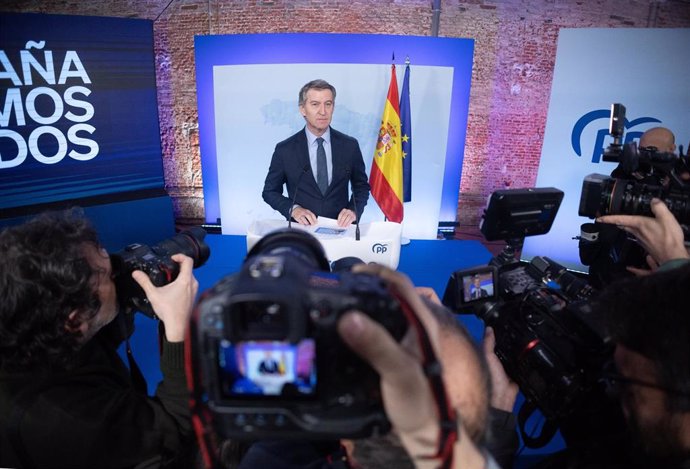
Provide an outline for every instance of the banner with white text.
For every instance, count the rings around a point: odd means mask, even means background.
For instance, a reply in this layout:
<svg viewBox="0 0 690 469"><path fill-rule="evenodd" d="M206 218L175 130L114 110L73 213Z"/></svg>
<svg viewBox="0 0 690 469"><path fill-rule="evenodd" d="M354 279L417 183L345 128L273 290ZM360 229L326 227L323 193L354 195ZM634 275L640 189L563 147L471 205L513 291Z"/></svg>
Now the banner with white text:
<svg viewBox="0 0 690 469"><path fill-rule="evenodd" d="M0 210L5 214L23 207L137 191L160 190L164 187L153 50L153 25L149 20L33 14L0 14L0 188Z"/></svg>

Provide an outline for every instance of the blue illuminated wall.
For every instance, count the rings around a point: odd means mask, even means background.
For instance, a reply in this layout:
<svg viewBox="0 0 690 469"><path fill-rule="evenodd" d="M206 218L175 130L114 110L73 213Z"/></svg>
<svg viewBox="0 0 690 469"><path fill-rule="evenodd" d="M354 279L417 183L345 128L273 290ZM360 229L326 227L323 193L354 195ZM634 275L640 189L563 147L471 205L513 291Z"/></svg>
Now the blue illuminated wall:
<svg viewBox="0 0 690 469"><path fill-rule="evenodd" d="M299 89L308 79L293 79L302 69L314 71L322 64L323 73L313 73L309 78L325 78L336 86L338 93L333 123L334 127L347 133L354 127L369 126L358 137L368 167L373 156L366 151L367 145L375 143L390 75L390 65L394 53L400 85L406 57L410 57L412 70L411 96L421 105L412 104L414 136L416 111L418 127L444 115L438 126L443 155L427 155L441 162L436 190L442 186L440 205L435 207L434 220L455 220L465 140L474 42L470 39L437 38L406 36L331 34L252 34L241 35L197 36L195 42L200 139L206 220L213 224L221 218L222 204L232 204L229 213L241 216L254 204L263 204L260 194L263 177L247 184L255 187L244 196L223 199L220 195L229 181L219 175L219 161L227 157L227 147L218 147L225 133L234 131L233 121L242 126L254 117L252 110L238 103L245 94L263 94L264 106L274 97L280 103L268 111L290 113L284 120L282 137L277 141L264 121L257 119L256 134L268 136L270 142L257 142L262 150L254 154L249 143L233 157L234 168L241 169L248 165L257 165L265 176L273 146L303 124L297 110L297 96ZM363 88L380 88L371 104L376 110L372 113L352 112L357 125L346 124L343 104L348 95L365 95ZM262 81L246 80L230 85L226 91L229 98L219 103L217 94L221 88L217 80L233 75L236 70L251 76L242 66L266 67ZM435 106L433 85L438 76L449 101ZM417 146L413 151L413 187L415 170L425 163L424 148ZM365 81L360 71L369 74L373 65L380 66L381 73L375 80ZM429 72L425 90L420 88L422 71ZM375 203L371 199L364 215L370 214ZM286 99L280 93L289 87L290 93ZM425 103L429 109L420 114Z"/></svg>

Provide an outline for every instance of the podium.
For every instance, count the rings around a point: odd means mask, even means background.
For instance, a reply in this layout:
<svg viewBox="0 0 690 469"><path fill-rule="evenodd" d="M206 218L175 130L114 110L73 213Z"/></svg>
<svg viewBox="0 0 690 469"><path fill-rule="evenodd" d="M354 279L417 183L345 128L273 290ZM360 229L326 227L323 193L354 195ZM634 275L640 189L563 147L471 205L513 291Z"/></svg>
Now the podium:
<svg viewBox="0 0 690 469"><path fill-rule="evenodd" d="M402 228L401 224L390 222L373 222L360 224L360 241L355 240L355 225L344 228L338 227L336 220L319 216L317 225L307 226L293 222L290 227L308 232L318 239L324 248L329 263L345 257L357 257L366 263L373 262L397 269L400 253ZM285 220L266 219L252 222L247 230L247 252L264 236L276 230L287 228L288 224Z"/></svg>

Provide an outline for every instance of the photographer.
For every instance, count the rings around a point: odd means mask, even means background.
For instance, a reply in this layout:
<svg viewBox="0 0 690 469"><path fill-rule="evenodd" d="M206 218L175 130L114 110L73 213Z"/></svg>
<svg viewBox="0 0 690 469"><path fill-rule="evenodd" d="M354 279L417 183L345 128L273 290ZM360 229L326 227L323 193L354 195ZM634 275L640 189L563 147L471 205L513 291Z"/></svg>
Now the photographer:
<svg viewBox="0 0 690 469"><path fill-rule="evenodd" d="M401 343L394 341L379 324L373 321L366 315L353 311L344 316L339 323L339 331L344 341L380 374L385 408L395 431L416 467L439 467L440 461L433 457L440 433L440 424L429 384L419 361L420 351L418 343L409 333ZM454 445L452 458L455 468L489 467L496 464L480 451L475 441L479 440L483 434L486 419L488 382L485 368L474 345L464 331L456 325L454 318L452 328L445 313L434 312L435 306L431 303L423 301L407 277L378 265L356 266L356 271L374 273L388 281L392 289L406 301L421 321L429 336L437 356L444 367L444 380L450 403L457 410L459 435Z"/></svg>
<svg viewBox="0 0 690 469"><path fill-rule="evenodd" d="M598 441L584 447L569 447L535 464L534 468L617 468L685 468L690 464L690 341L690 317L687 313L687 305L690 300L690 265L686 264L680 267L641 277L632 277L614 283L605 290L597 301L595 311L603 317L615 347L613 358L614 369L603 370L602 380L611 394L617 396L627 422L626 433L603 443Z"/></svg>
<svg viewBox="0 0 690 469"><path fill-rule="evenodd" d="M686 264L681 267L623 281L612 285L601 297L599 310L605 316L612 338L616 345L614 356L616 372L603 377L619 395L632 440L631 448L637 452L630 459L639 462L638 467L687 467L690 463L690 348L690 317L686 308L689 302L690 266Z"/></svg>
<svg viewBox="0 0 690 469"><path fill-rule="evenodd" d="M602 318L616 346L614 361L620 375L605 370L602 381L626 386L626 392L619 395L627 423L625 433L597 438L583 445L581 440L535 465L540 468L585 468L672 467L689 456L690 444L683 440L690 418L690 405L684 408L671 403L683 398L690 402L685 375L674 372L680 366L687 368L690 357L687 352L687 335L690 331L686 319L687 281L690 277L687 252L681 227L673 215L662 201L654 198L651 202L652 217L633 215L611 215L600 217L596 221L613 224L633 236L649 254L651 266L661 266L656 274L638 269L629 269L633 274L645 274L650 280L630 278L622 282L614 282L604 291L600 301L595 303L594 316ZM491 366L494 395L514 396L513 385L500 367ZM489 445L502 462L509 437L507 433ZM485 351L490 364L494 338L489 331L485 338ZM494 421L490 426L494 431L501 426ZM511 407L515 399L507 401L506 409ZM605 418L600 415L599 426L605 424ZM658 405L665 401L664 393L671 404ZM590 431L593 435L599 431L590 425ZM628 390L636 387L642 389L636 392ZM498 401L492 397L493 406Z"/></svg>
<svg viewBox="0 0 690 469"><path fill-rule="evenodd" d="M580 255L583 263L589 266L590 283L596 288L600 289L614 281L632 274L640 274L648 265L655 266L641 245L630 238L628 232L617 227L600 223L616 223L604 218L599 220L589 229L599 234L596 243L581 243ZM669 129L662 127L655 127L644 132L640 138L638 147L640 151L644 150L652 153L671 154L676 150L675 136ZM626 163L622 161L612 172L610 176L624 180L632 180L638 183L648 182L653 185L661 184L667 189L671 181L668 175L659 178L660 174L646 167L644 171L638 168L631 172L629 157L625 157ZM678 176L680 180L687 181L688 173L682 170Z"/></svg>
<svg viewBox="0 0 690 469"><path fill-rule="evenodd" d="M319 447L314 443L277 441L256 443L249 451L240 467L329 468L343 467L372 468L388 467L403 468L409 467L426 468L446 467L479 468L497 468L496 463L479 447L483 443L486 426L489 385L487 369L470 337L453 316L439 304L438 299L430 290L416 290L406 276L379 265L356 265L352 271L373 274L385 279L394 294L407 303L423 325L430 339L435 355L443 367L443 380L449 403L457 412L457 438L450 442L446 460L436 454L441 436L441 424L436 402L428 378L421 365L421 349L412 327L401 343L393 339L383 326L366 314L356 311L346 313L338 322L338 330L344 342L378 372L381 378L380 385L386 412L393 428L391 435L344 442L350 455L341 462L316 451ZM452 460L452 466L441 465Z"/></svg>
<svg viewBox="0 0 690 469"><path fill-rule="evenodd" d="M192 433L184 368L183 342L198 284L192 273L192 259L180 254L171 258L180 265L179 275L174 282L159 288L154 287L146 274L138 271L131 275L143 289L163 327L161 366L163 377L153 398L147 396L143 377L132 369L132 376L118 355L116 347L132 333L133 317L119 312L110 258L98 241L96 232L79 212L44 214L22 225L8 228L0 233L0 288L2 295L0 308L0 466L30 468L152 468L191 467Z"/></svg>

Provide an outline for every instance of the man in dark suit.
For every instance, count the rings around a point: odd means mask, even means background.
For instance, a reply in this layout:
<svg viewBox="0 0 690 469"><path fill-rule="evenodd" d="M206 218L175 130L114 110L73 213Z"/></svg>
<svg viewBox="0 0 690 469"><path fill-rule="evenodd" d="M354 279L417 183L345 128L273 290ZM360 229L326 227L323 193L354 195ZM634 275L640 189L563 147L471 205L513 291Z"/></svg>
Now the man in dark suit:
<svg viewBox="0 0 690 469"><path fill-rule="evenodd" d="M318 216L336 219L340 227L348 226L361 216L368 199L370 189L363 159L357 140L330 127L334 109L336 92L335 88L324 80L314 80L303 86L299 94L299 110L306 122L305 128L276 145L265 181L262 196L265 202L284 216L304 225L316 225ZM352 197L348 198L348 183L352 186ZM283 196L283 185L287 185L288 197Z"/></svg>
<svg viewBox="0 0 690 469"><path fill-rule="evenodd" d="M475 275L473 278L473 282L470 288L470 299L479 299L483 298L488 297L488 293L486 289L482 288L481 284L481 280L479 276Z"/></svg>

